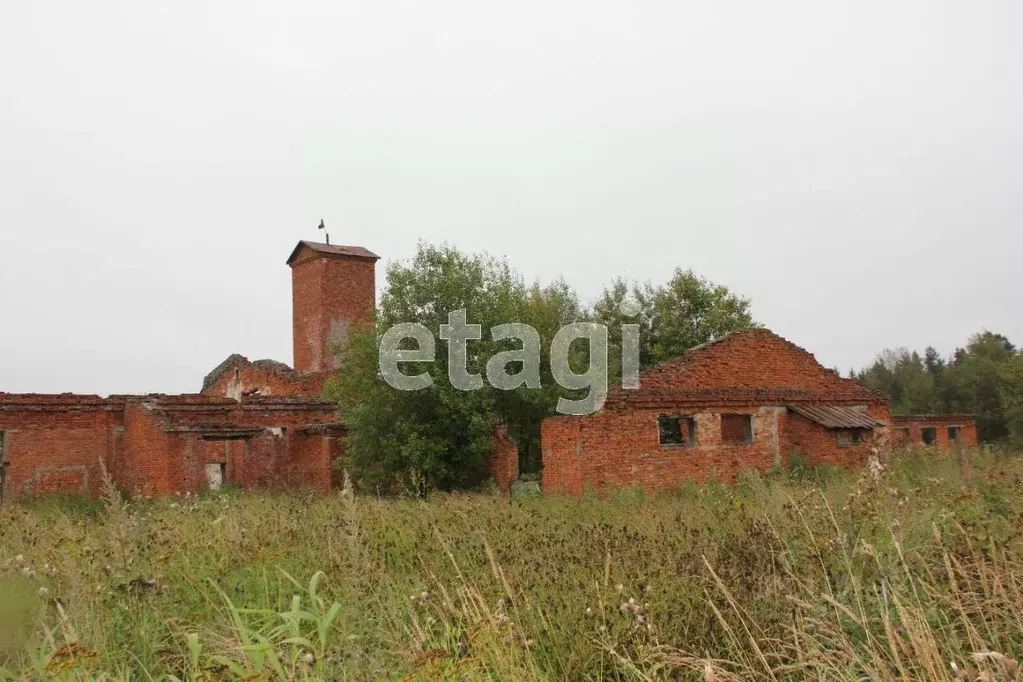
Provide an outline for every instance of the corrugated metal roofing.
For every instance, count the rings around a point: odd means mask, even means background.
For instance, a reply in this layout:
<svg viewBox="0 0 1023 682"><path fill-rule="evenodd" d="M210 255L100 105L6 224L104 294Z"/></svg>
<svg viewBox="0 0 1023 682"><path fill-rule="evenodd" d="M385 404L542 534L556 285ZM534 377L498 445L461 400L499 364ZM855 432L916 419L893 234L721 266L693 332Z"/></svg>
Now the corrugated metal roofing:
<svg viewBox="0 0 1023 682"><path fill-rule="evenodd" d="M298 244L287 261L288 265L294 260L303 246L305 246L319 252L330 254L366 258L379 259L379 256L360 246L330 245L321 243L302 240Z"/></svg>
<svg viewBox="0 0 1023 682"><path fill-rule="evenodd" d="M835 429L856 428L871 429L882 425L882 423L872 418L865 412L844 406L810 405L787 405L788 408L827 428Z"/></svg>

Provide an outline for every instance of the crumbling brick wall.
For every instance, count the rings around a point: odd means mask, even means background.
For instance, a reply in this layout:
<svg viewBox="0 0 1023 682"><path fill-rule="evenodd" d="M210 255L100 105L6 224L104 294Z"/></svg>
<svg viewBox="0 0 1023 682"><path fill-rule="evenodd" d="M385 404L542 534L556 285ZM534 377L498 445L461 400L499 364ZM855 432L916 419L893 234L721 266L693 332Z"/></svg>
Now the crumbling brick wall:
<svg viewBox="0 0 1023 682"><path fill-rule="evenodd" d="M288 485L297 485L326 492L331 489L331 446L330 439L326 434L297 430L290 435L288 446L288 460L285 472Z"/></svg>
<svg viewBox="0 0 1023 682"><path fill-rule="evenodd" d="M239 476L237 462L244 464L245 439L228 439L224 438L206 439L197 433L169 433L170 449L169 462L174 471L174 490L179 491L188 491L197 492L208 487L206 468L209 464L222 464L227 472L222 484L231 484Z"/></svg>
<svg viewBox="0 0 1023 682"><path fill-rule="evenodd" d="M336 405L318 398L329 372L338 368L330 346L343 341L359 325L372 323L375 305L375 254L361 248L300 242L287 261L292 270L295 369L271 360L250 361L241 355L231 355L204 379L201 395L92 396L82 395L15 395L0 393L0 428L7 460L4 491L12 496L25 492L100 492L103 463L118 486L147 495L199 490L207 484L206 465L223 463L227 482L249 487L296 485L328 490L331 482L331 456L338 456L343 433Z"/></svg>
<svg viewBox="0 0 1023 682"><path fill-rule="evenodd" d="M172 472L170 437L153 414L151 407L142 402L132 401L126 403L124 409L124 432L114 474L115 481L129 491L149 495L169 494L177 490L188 491L176 487Z"/></svg>
<svg viewBox="0 0 1023 682"><path fill-rule="evenodd" d="M226 483L248 488L296 486L329 490L331 471L329 464L330 441L342 434L336 405L324 400L294 397L251 397L238 401L221 397L194 395L113 396L109 398L75 395L22 395L0 394L0 424L7 462L4 493L11 498L27 492L100 493L104 466L116 485L147 496L199 491L207 486L206 464L223 462L226 470Z"/></svg>
<svg viewBox="0 0 1023 682"><path fill-rule="evenodd" d="M562 416L546 419L542 426L543 481L545 491L578 495L588 488L640 486L647 490L678 485L685 481L732 480L745 468L763 471L786 464L794 439L809 449L812 460L852 466L860 462L869 447L865 444L840 449L834 432L801 417L794 419L786 406L797 402L867 407L871 414L887 415L887 399L858 381L846 379L820 365L811 354L766 330L750 330L736 333L646 371L641 376L641 388L635 391L613 390L603 411L588 416ZM658 417L678 417L695 427L695 443L661 444ZM752 426L749 442L736 442L747 427L737 418L734 425L724 415L749 415Z"/></svg>
<svg viewBox="0 0 1023 682"><path fill-rule="evenodd" d="M727 391L737 393L748 392L785 391L794 398L797 394L853 402L885 402L887 398L872 390L860 381L841 377L838 373L821 365L811 353L766 329L751 329L733 333L692 350L683 357L667 361L641 373L641 388L637 391L615 391L616 395L633 397L655 394L664 391L697 395L702 391L716 393Z"/></svg>
<svg viewBox="0 0 1023 682"><path fill-rule="evenodd" d="M262 360L250 361L242 355L235 354L230 356L209 374L205 377L201 391L202 395L226 397L239 401L246 397L257 396L304 396L314 398L321 395L327 375L323 373L315 374L302 374L282 363L271 360Z"/></svg>
<svg viewBox="0 0 1023 682"><path fill-rule="evenodd" d="M105 465L111 443L111 434L117 420L105 400L97 396L0 394L0 429L3 433L6 467L3 497L13 497L26 493L38 494L59 492L68 493L97 494L102 485L101 462Z"/></svg>
<svg viewBox="0 0 1023 682"><path fill-rule="evenodd" d="M494 427L493 431L491 452L486 461L486 471L494 480L501 492L506 495L511 493L511 484L519 477L519 448L509 434L507 425L502 424Z"/></svg>
<svg viewBox="0 0 1023 682"><path fill-rule="evenodd" d="M327 432L305 433L313 425L333 425L338 417L336 405L324 400L278 396L245 398L240 402L227 399L191 396L167 396L151 404L150 409L168 438L167 458L173 489L177 491L199 490L207 486L206 464L221 463L225 465L224 484L250 488L277 488L291 486L330 490L330 462L316 448L328 448Z"/></svg>
<svg viewBox="0 0 1023 682"><path fill-rule="evenodd" d="M978 444L978 437L975 419L972 415L958 414L947 414L943 415L923 415L895 416L892 420L892 442L896 444L915 445L924 445L924 429L933 428L936 439L933 445L939 447L949 447L953 444L950 438L950 428L958 429L958 439L955 444L966 446L973 446Z"/></svg>
<svg viewBox="0 0 1023 682"><path fill-rule="evenodd" d="M583 434L591 417L552 417L543 420L541 427L542 459L542 473L543 491L550 493L558 493L578 496L583 492L584 472L588 471L588 466L581 455Z"/></svg>
<svg viewBox="0 0 1023 682"><path fill-rule="evenodd" d="M229 483L249 489L283 489L288 485L282 470L288 454L288 442L289 434L287 429L263 430L260 436L244 441L245 451L235 451L235 457L232 463L234 468L228 474Z"/></svg>

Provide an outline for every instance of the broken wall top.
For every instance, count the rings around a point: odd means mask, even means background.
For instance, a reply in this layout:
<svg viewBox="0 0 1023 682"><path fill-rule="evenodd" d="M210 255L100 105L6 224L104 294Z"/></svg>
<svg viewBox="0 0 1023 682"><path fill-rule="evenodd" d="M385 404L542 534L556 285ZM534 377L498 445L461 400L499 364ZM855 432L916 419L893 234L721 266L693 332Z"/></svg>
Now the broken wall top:
<svg viewBox="0 0 1023 682"><path fill-rule="evenodd" d="M608 405L613 408L640 407L676 404L745 404L750 405L783 404L790 402L822 402L887 404L889 398L856 379L845 379L833 370L823 367L811 353L766 329L752 329L734 332L692 349L681 357L668 360L640 373L640 389L626 390L617 387L609 394Z"/></svg>

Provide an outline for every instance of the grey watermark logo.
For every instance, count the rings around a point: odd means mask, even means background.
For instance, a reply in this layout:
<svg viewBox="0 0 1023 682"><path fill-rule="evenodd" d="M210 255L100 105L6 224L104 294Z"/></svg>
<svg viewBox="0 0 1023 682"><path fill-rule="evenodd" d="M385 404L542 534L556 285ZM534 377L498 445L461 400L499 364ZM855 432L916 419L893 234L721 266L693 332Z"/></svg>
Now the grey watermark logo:
<svg viewBox="0 0 1023 682"><path fill-rule="evenodd" d="M555 382L566 390L587 390L587 395L580 399L558 398L557 413L575 415L590 414L600 409L606 400L608 388L608 330L605 325L593 322L577 322L559 328L552 341L550 351L550 368ZM535 328L523 322L496 325L488 331L493 341L518 340L522 347L495 353L486 364L486 379L495 390L541 389L541 338ZM436 360L436 340L429 328L419 323L402 323L389 328L380 339L379 365L381 377L396 390L410 391L425 389L434 383L430 373L403 374L398 363L430 363ZM483 340L481 324L468 324L466 309L461 309L448 313L448 323L440 326L439 337L448 344L448 378L454 388L465 391L479 390L484 387L484 376L468 371L468 342ZM639 367L640 324L622 324L622 388L639 389ZM588 367L584 373L574 371L570 362L572 342L584 339L588 344ZM638 305L625 300L620 307L621 313L629 318L639 313ZM407 339L415 340L417 347L413 349L399 347ZM513 363L521 366L521 370L511 375L505 370Z"/></svg>

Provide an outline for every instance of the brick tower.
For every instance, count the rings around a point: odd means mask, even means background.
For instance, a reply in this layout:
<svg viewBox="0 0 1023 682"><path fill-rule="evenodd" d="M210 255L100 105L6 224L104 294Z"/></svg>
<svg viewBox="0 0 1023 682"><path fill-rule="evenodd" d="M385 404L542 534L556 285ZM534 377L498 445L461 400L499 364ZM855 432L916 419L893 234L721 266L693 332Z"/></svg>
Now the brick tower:
<svg viewBox="0 0 1023 682"><path fill-rule="evenodd" d="M379 257L366 249L354 246L340 246L300 241L286 262L292 270L294 369L304 373L315 373L339 369L337 359L329 350L330 343L347 340L349 332L354 326L372 321L375 305L375 265Z"/></svg>

